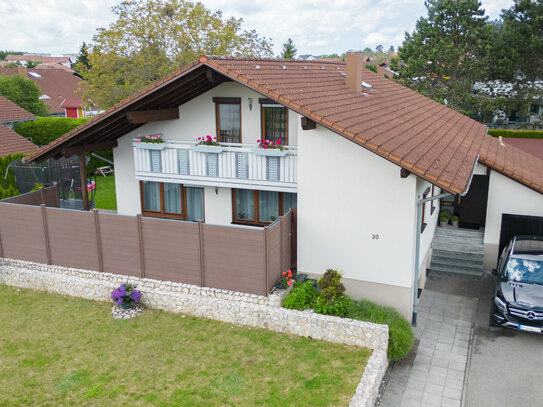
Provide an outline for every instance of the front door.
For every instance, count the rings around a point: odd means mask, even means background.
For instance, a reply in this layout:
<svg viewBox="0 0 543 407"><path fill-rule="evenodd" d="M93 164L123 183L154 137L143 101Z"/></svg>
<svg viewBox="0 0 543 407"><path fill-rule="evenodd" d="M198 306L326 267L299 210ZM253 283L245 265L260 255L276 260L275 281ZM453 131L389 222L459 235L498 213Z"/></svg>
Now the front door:
<svg viewBox="0 0 543 407"><path fill-rule="evenodd" d="M455 200L454 213L458 215L459 219L459 223L460 227L477 228L485 225L487 205L488 195L489 175L474 175L468 192L465 196L459 197Z"/></svg>

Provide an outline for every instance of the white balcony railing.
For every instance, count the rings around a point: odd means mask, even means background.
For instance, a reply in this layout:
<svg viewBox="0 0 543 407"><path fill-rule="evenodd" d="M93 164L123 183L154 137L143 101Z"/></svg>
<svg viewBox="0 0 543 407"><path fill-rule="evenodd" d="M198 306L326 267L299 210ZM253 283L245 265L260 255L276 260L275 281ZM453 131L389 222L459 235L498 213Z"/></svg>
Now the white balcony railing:
<svg viewBox="0 0 543 407"><path fill-rule="evenodd" d="M218 186L236 188L272 190L290 192L296 192L297 184L297 147L286 146L283 151L259 149L257 145L223 143L219 146L195 146L194 142L166 141L161 144L140 143L133 141L136 178L142 180L165 182L177 182L189 185Z"/></svg>

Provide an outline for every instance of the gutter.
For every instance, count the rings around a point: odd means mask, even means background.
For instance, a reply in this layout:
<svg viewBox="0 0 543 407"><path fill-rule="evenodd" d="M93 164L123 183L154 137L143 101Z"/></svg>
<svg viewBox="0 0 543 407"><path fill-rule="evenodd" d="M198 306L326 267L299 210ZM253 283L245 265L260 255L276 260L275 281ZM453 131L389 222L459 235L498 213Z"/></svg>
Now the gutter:
<svg viewBox="0 0 543 407"><path fill-rule="evenodd" d="M412 324L415 328L417 323L418 303L418 284L420 269L420 243L421 231L422 209L423 204L430 201L447 197L452 195L449 191L441 194L427 198L423 198L417 202L417 215L416 220L417 230L416 235L415 260L414 293L413 305ZM473 177L475 168L479 159L479 155L477 155L467 186L463 193L457 196L464 196L468 193Z"/></svg>

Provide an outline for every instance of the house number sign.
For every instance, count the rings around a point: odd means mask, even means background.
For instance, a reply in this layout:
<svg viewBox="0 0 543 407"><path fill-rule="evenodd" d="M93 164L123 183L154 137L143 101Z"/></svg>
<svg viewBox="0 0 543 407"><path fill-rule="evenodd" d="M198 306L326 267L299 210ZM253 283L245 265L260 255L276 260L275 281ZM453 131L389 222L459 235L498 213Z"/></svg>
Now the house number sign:
<svg viewBox="0 0 543 407"><path fill-rule="evenodd" d="M380 238L379 235L380 234L372 234L371 237L372 240L378 240Z"/></svg>

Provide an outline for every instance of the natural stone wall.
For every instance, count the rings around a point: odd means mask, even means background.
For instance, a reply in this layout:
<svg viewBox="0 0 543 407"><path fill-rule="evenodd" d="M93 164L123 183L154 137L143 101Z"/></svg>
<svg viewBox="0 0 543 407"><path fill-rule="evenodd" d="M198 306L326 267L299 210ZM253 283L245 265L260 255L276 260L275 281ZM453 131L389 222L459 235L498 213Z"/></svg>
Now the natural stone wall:
<svg viewBox="0 0 543 407"><path fill-rule="evenodd" d="M358 386L357 387L356 392L349 405L349 407L373 407L377 398L382 380L387 369L388 363L387 352L382 350L373 350L372 354L367 363L364 373Z"/></svg>
<svg viewBox="0 0 543 407"><path fill-rule="evenodd" d="M40 290L99 301L110 301L110 293L122 283L134 284L142 294L142 302L147 307L192 315L244 326L264 328L279 332L334 342L371 348L373 353L369 360L355 395L351 402L351 406L371 406L375 402L380 384L387 365L386 351L388 346L388 326L367 322L317 314L312 312L291 310L281 308L281 303L288 290L277 290L268 297L184 284L63 267L9 259L0 259L0 283L12 286Z"/></svg>

